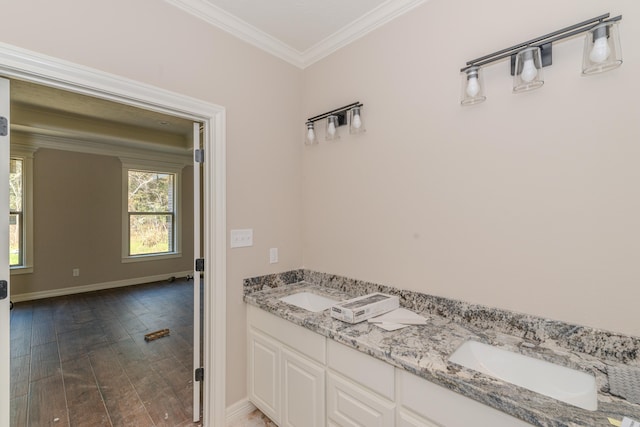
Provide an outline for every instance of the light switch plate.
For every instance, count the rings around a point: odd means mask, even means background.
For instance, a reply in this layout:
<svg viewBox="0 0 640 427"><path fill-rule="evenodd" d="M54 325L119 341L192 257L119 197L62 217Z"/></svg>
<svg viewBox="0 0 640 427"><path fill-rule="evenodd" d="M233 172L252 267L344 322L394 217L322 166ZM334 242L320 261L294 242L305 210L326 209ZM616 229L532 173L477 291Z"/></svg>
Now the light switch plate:
<svg viewBox="0 0 640 427"><path fill-rule="evenodd" d="M253 229L234 229L236 230L231 230L230 235L231 233L230 240L230 247L232 248L249 247L253 246Z"/></svg>
<svg viewBox="0 0 640 427"><path fill-rule="evenodd" d="M271 264L279 262L278 261L278 248L270 248L269 254L270 258L270 262Z"/></svg>

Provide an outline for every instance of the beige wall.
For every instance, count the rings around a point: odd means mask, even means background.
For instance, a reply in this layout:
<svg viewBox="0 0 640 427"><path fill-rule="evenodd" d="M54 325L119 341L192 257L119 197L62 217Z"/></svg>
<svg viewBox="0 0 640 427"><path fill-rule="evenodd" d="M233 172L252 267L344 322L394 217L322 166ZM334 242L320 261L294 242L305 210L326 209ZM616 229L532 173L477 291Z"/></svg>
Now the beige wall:
<svg viewBox="0 0 640 427"><path fill-rule="evenodd" d="M304 264L307 268L636 335L640 335L640 325L630 314L638 311L640 266L640 125L637 98L640 62L640 3L635 0L595 0L539 1L532 8L510 0L467 1L459 0L432 0L304 71L304 109L298 120L358 100L363 101L367 132L364 136L343 135L341 141L304 149ZM554 44L554 65L544 69L546 83L539 91L513 96L507 62L485 68L486 102L475 107L460 108L460 68L469 60L607 12L624 15L620 30L625 63L619 69L599 76L580 77L583 37Z"/></svg>
<svg viewBox="0 0 640 427"><path fill-rule="evenodd" d="M34 156L33 178L34 232L34 272L30 274L11 275L12 295L48 291L63 288L104 283L166 274L169 278L173 273L189 271L193 264L193 189L192 166L185 167L182 172L181 200L182 204L182 257L158 261L150 261L122 264L122 163L118 157L105 156L47 149L39 149ZM80 276L72 277L73 268L80 268Z"/></svg>
<svg viewBox="0 0 640 427"><path fill-rule="evenodd" d="M227 256L227 314L227 405L246 397L245 356L245 309L242 300L242 278L297 268L302 264L301 216L301 132L298 120L302 95L300 70L255 48L164 2L155 0L114 0L110 2L62 0L54 3L38 0L25 0L20 2L2 1L3 15L12 17L0 26L0 38L3 42L119 75L224 106L227 110L227 224L229 229L253 227L254 231L254 247L229 250ZM270 247L279 247L280 262L270 266L268 252Z"/></svg>
<svg viewBox="0 0 640 427"><path fill-rule="evenodd" d="M503 0L486 1L432 0L302 72L165 3L152 0L97 2L3 1L3 14L13 17L0 25L0 41L223 105L227 108L228 229L254 227L254 248L228 250L227 404L245 398L245 325L241 289L242 278L301 266L421 291L640 335L637 325L626 316L640 296L637 290L640 200L636 190L640 133L634 99L639 65L640 7L635 0L568 0L561 3L543 0L523 13L522 3ZM469 59L608 11L625 14L621 29L625 64L615 72L591 78L579 78L582 41L578 39L556 45L553 67L545 69L547 84L535 93L512 97L505 63L487 69L488 102L473 109L459 108L459 68ZM300 143L304 118L356 100L364 102L368 134L306 149ZM280 263L268 264L269 247L280 249Z"/></svg>

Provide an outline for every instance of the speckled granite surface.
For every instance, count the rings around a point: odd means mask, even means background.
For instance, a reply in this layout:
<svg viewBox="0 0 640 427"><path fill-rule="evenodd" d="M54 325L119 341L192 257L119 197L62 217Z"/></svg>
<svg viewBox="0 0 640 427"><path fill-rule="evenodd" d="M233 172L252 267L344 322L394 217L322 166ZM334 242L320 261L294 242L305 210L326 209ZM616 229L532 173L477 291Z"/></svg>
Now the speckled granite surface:
<svg viewBox="0 0 640 427"><path fill-rule="evenodd" d="M535 425L545 427L608 426L608 417L621 420L623 415L640 421L640 407L610 393L607 370L624 366L640 366L639 357L640 339L565 323L422 294L306 270L297 271L245 280L245 301L285 319L420 376L430 381ZM587 411L448 362L449 355L467 339L472 339L572 368L595 374L599 391L597 411ZM307 290L338 299L344 299L378 291L401 296L401 305L427 317L428 321L426 326L411 326L392 332L388 332L366 322L353 325L331 318L328 311L314 313L280 302L279 298L302 290Z"/></svg>

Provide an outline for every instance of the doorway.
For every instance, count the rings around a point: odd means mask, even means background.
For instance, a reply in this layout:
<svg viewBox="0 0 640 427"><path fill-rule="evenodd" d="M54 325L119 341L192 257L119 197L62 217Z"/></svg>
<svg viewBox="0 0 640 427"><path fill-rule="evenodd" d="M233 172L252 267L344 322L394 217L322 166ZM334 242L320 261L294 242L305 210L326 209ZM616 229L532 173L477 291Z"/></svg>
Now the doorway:
<svg viewBox="0 0 640 427"><path fill-rule="evenodd" d="M73 92L110 100L120 103L176 116L203 123L204 171L204 186L203 191L205 203L203 208L204 240L203 244L205 273L203 341L204 364L203 385L204 394L203 407L203 418L207 426L224 426L225 404L225 347L225 216L225 170L224 109L215 105L131 81L22 50L15 50L3 46L0 50L0 75L55 87ZM0 390L0 424L8 424L8 382L8 360L0 360L0 378L7 387ZM9 301L4 299L0 304L1 326L8 327ZM9 337L3 332L0 336L4 341ZM0 347L8 348L8 342L2 342Z"/></svg>
<svg viewBox="0 0 640 427"><path fill-rule="evenodd" d="M57 418L61 425L125 425L131 422L141 425L179 425L200 418L200 383L193 380L193 367L201 367L199 334L194 334L195 312L195 288L201 289L193 280L194 242L200 239L200 227L194 227L196 207L200 205L200 174L194 168L190 147L199 141L199 123L14 79L11 83L11 141L10 196L12 215L10 239L12 275L11 348L11 394L12 426L45 425ZM170 332L164 340L146 342L144 335L161 329ZM36 247L37 260L27 249ZM38 233L31 233L27 221Z"/></svg>

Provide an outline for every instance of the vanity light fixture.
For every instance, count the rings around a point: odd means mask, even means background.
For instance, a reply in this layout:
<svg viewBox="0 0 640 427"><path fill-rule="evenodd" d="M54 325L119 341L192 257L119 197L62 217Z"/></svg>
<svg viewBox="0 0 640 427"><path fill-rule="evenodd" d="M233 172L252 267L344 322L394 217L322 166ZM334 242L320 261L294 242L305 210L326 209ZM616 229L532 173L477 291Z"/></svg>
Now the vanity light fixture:
<svg viewBox="0 0 640 427"><path fill-rule="evenodd" d="M338 128L349 123L349 129L351 134L361 133L365 131L363 124L362 113L363 103L357 102L348 105L307 119L305 124L306 128L305 140L305 144L312 145L317 143L316 130L314 124L318 121L326 119L325 136L325 140L335 140L339 139Z"/></svg>
<svg viewBox="0 0 640 427"><path fill-rule="evenodd" d="M352 134L356 134L366 132L366 130L363 125L362 117L361 112L361 106L355 106L349 110L350 119L349 120L349 126L350 124L349 132Z"/></svg>
<svg viewBox="0 0 640 427"><path fill-rule="evenodd" d="M514 77L513 82L513 93L519 93L529 91L541 87L544 83L542 68L552 64L552 43L586 32L583 58L582 75L591 75L611 70L623 64L618 31L618 25L622 15L611 18L609 13L576 24L467 62L465 67L461 68L463 86L461 101L462 106L477 104L485 100L483 84L480 77L482 67L506 58L510 58L511 73Z"/></svg>
<svg viewBox="0 0 640 427"><path fill-rule="evenodd" d="M533 90L541 87L544 83L542 65L541 49L538 47L530 47L521 51L516 54L516 59L513 86L513 93L518 93Z"/></svg>
<svg viewBox="0 0 640 427"><path fill-rule="evenodd" d="M305 144L310 145L317 144L318 142L316 136L313 122L308 122L306 123L307 131L305 137Z"/></svg>
<svg viewBox="0 0 640 427"><path fill-rule="evenodd" d="M340 125L340 120L338 115L329 115L326 121L326 125L325 140L334 140L339 139L339 135L337 135L337 129Z"/></svg>
<svg viewBox="0 0 640 427"><path fill-rule="evenodd" d="M618 67L623 63L622 58L617 21L604 22L596 26L586 34L583 56L583 75L589 75L604 72Z"/></svg>
<svg viewBox="0 0 640 427"><path fill-rule="evenodd" d="M481 72L481 68L477 66L471 66L464 71L462 83L462 105L471 105L480 103L486 100L486 96L484 96L484 85Z"/></svg>

